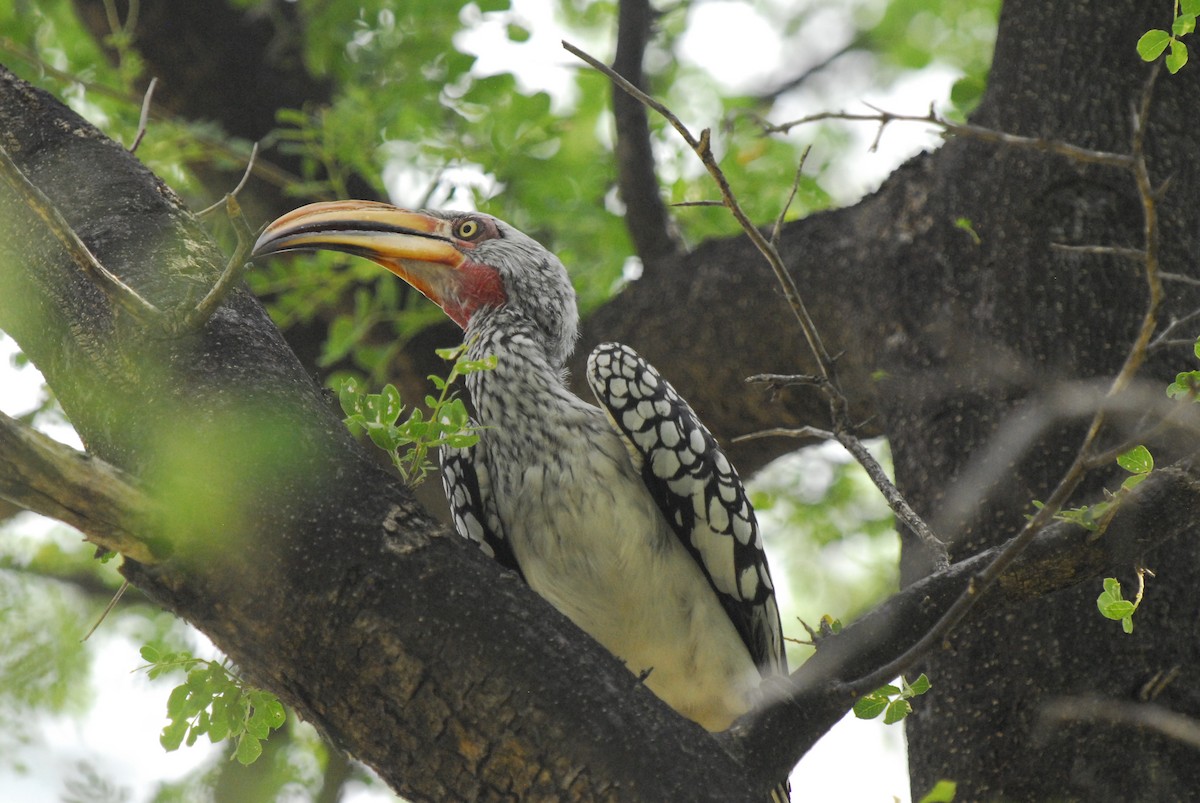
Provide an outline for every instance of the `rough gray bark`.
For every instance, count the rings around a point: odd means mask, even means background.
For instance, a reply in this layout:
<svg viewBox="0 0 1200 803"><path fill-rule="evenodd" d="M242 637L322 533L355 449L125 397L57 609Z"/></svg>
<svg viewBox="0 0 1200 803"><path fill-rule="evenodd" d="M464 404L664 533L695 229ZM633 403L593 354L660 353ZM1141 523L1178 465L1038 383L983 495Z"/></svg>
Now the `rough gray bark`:
<svg viewBox="0 0 1200 803"><path fill-rule="evenodd" d="M1118 369L1145 306L1146 291L1137 263L1112 257L1058 253L1051 243L1143 246L1140 208L1129 175L1030 153L1008 152L970 142L950 142L931 161L929 195L912 222L921 224L903 258L883 266L902 309L879 357L894 375L885 415L902 487L952 541L956 559L970 555L1020 526L1031 499L1045 497L1079 445L1084 419L1050 421L1035 444L1010 464L995 466L995 482L971 489L977 501L964 513L946 515L944 501L1003 424L1030 414L1032 404L1069 379L1108 376ZM1161 705L1195 717L1200 713L1190 676L1199 658L1195 639L1178 637L1200 600L1195 540L1185 538L1162 550L1116 563L1106 572L1130 581L1134 559L1158 570L1133 637L1094 614L1099 581L1005 612L989 612L957 633L923 667L943 690L908 723L913 792L921 793L942 776L966 781L967 799L1164 799L1188 797L1198 778L1193 748L1142 732L1104 725L1040 728L1042 707L1060 696L1091 694L1130 702L1145 698L1150 681L1180 668L1180 677L1154 693ZM1052 137L1095 148L1129 151L1132 114L1148 72L1133 49L1140 32L1163 25L1168 9L1137 2L1052 4L1014 0L1005 4L988 93L973 121L1019 134ZM1196 277L1200 172L1191 141L1200 124L1195 103L1199 72L1160 77L1155 90L1146 149L1154 182L1172 181L1161 203L1163 269ZM1157 389L1194 362L1187 347L1158 354L1164 363L1143 372ZM1163 322L1196 309L1197 296L1185 285L1170 283ZM1160 461L1195 448L1194 436L1151 445ZM905 544L904 583L924 574L918 548ZM960 215L972 220L983 241L978 247L949 224ZM1194 325L1180 333L1185 339L1197 335ZM1100 477L1086 491L1094 500ZM1074 21L1088 29L1074 36Z"/></svg>

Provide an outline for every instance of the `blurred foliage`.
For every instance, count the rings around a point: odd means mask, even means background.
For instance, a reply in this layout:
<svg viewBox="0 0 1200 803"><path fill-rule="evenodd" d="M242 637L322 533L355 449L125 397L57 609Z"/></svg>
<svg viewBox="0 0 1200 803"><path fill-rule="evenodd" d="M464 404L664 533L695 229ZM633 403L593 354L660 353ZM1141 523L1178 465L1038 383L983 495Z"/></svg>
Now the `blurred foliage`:
<svg viewBox="0 0 1200 803"><path fill-rule="evenodd" d="M556 251L571 271L585 314L618 290L632 251L617 197L609 84L562 52L552 66L569 68L562 86L516 65L539 56L539 39L562 35L603 59L612 55L617 3L612 0L558 0L552 19L532 17L520 0L297 0L306 69L334 84L331 103L281 110L263 151L298 156L299 174L287 189L297 203L344 195L360 181L402 206L472 207L501 216ZM959 76L948 98L922 98L960 116L970 111L985 91L999 0L808 0L745 0L725 3L659 3L658 32L646 55L647 87L694 129L712 128L714 149L750 217L769 224L780 212L805 145L820 142L824 149L807 164L789 220L844 199L831 168L855 157L844 125L801 127L786 137L762 137L759 119L778 122L807 113L848 107L861 89L884 90L934 67ZM34 712L78 715L92 699L89 646L78 643L118 582L112 565L100 566L85 545L36 532L21 516L0 529L0 765L21 762L20 744L37 739ZM824 446L782 460L756 476L753 487L779 586L790 591L783 624L789 637L804 636L796 616L815 626L824 613L848 622L895 587L897 550L889 513L858 468ZM441 312L365 261L324 253L257 264L247 279L282 328L324 326L329 334L319 364L336 378L358 374L371 388L383 385L394 356ZM106 42L118 55L111 61L79 23L70 0L0 0L0 60L26 79L58 96L116 140L129 144L137 133L147 69L115 12ZM341 773L356 783L372 783L362 768L344 769L310 728L289 720L282 733L264 742L264 758L245 769L217 751L187 777L158 787L154 800L315 799L322 784ZM198 209L230 188L205 185L205 177L242 171L251 147L209 123L155 115L136 155ZM206 436L159 456L164 483L179 492L181 517L204 514L215 530L237 515L219 497L235 498L223 468L192 459ZM718 6L730 21L755 21L778 41L729 42L763 63L759 80L734 86L721 74L719 51L698 56L685 45L700 15ZM194 649L196 639L180 622L130 596L118 606L92 642L120 640L128 650L150 641L170 650ZM661 119L649 118L664 198L671 202L711 199L717 195L692 155ZM688 244L736 232L724 209L688 207L673 213ZM126 799L125 789L85 762L64 790L64 800L93 790L92 799ZM277 435L268 432L261 459L278 461ZM266 0L229 0L256 13L270 13Z"/></svg>

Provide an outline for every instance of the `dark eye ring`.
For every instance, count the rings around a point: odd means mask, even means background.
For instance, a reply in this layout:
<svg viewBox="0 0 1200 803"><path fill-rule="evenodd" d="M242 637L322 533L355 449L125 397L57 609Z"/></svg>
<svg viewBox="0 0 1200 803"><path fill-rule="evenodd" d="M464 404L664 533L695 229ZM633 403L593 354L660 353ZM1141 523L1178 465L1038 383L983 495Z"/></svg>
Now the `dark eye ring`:
<svg viewBox="0 0 1200 803"><path fill-rule="evenodd" d="M479 236L484 229L478 220L471 218L460 220L456 225L456 236L464 240L472 240Z"/></svg>

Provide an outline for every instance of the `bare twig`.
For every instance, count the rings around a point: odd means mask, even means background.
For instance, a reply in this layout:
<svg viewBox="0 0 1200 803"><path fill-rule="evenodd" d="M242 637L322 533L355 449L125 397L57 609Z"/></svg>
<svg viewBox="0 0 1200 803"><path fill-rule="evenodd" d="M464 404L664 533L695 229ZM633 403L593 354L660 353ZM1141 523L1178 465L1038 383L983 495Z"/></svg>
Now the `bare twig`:
<svg viewBox="0 0 1200 803"><path fill-rule="evenodd" d="M863 36L855 36L845 44L815 64L808 67L801 73L791 78L772 89L757 95L755 99L761 102L768 103L775 101L782 95L799 87L815 74L823 70L845 54L861 47L867 39Z"/></svg>
<svg viewBox="0 0 1200 803"><path fill-rule="evenodd" d="M1164 271L1159 270L1159 276L1160 280L1180 283L1192 285L1200 285L1200 279L1188 275Z"/></svg>
<svg viewBox="0 0 1200 803"><path fill-rule="evenodd" d="M1179 318L1172 317L1171 321L1149 345L1148 349L1153 350L1171 345L1193 345L1196 338L1172 340L1172 336L1179 327L1190 322L1200 316L1200 309L1196 309ZM1166 280L1170 274L1160 271L1160 278Z"/></svg>
<svg viewBox="0 0 1200 803"><path fill-rule="evenodd" d="M131 585L128 580L124 580L119 588L113 595L108 603L88 632L82 637L81 641L86 642L95 632L115 607Z"/></svg>
<svg viewBox="0 0 1200 803"><path fill-rule="evenodd" d="M814 438L812 439L831 440L836 438L835 432L810 426L795 428L771 428L750 433L733 438L731 442L736 443L770 437L785 437L801 439Z"/></svg>
<svg viewBox="0 0 1200 803"><path fill-rule="evenodd" d="M228 200L230 196L236 197L245 187L254 171L259 156L259 142L254 142L246 167L240 180L231 192L227 194L225 198L196 213L198 217L205 219L224 207L228 210Z"/></svg>
<svg viewBox="0 0 1200 803"><path fill-rule="evenodd" d="M228 216L236 234L237 245L220 276L206 295L195 307L188 311L176 328L176 332L189 332L200 328L212 315L244 273L255 238L254 232L250 227L234 195L243 185L239 184L238 188L226 196L224 200Z"/></svg>
<svg viewBox="0 0 1200 803"><path fill-rule="evenodd" d="M624 91L662 116L670 123L699 158L718 186L725 204L756 247L767 260L784 290L786 298L798 321L811 349L816 357L821 374L831 381L834 375L833 362L823 344L794 282L788 273L779 254L764 235L749 219L733 194L723 173L717 164L710 146L710 132L705 128L697 138L670 109L635 86L600 61L564 40L563 47L605 75Z"/></svg>
<svg viewBox="0 0 1200 803"><path fill-rule="evenodd" d="M803 176L803 170L812 146L805 146L796 169L789 193L775 221L770 239L771 247L778 251L782 227L787 213L797 194L799 186Z"/></svg>
<svg viewBox="0 0 1200 803"><path fill-rule="evenodd" d="M152 97L158 81L157 77L153 77L148 86L144 97L139 120L138 128L134 139L128 150L132 153L136 152L147 130L149 116L152 103Z"/></svg>
<svg viewBox="0 0 1200 803"><path fill-rule="evenodd" d="M1145 251L1141 249L1113 246L1089 245L1079 245L1059 243L1051 243L1049 248L1059 251L1087 255L1115 256L1140 262L1144 260L1146 256Z"/></svg>
<svg viewBox="0 0 1200 803"><path fill-rule="evenodd" d="M237 237L238 245L217 282L197 305L181 316L166 314L105 267L83 242L46 195L26 177L4 148L0 145L0 178L38 215L83 271L94 278L102 289L123 308L140 320L156 322L172 335L196 330L209 318L242 274L255 237L234 196L244 188L253 170L259 146L255 142L245 171L239 183L223 202ZM217 205L201 212L201 216L209 214Z"/></svg>
<svg viewBox="0 0 1200 803"><path fill-rule="evenodd" d="M779 388L791 386L811 386L818 385L821 381L821 377L805 374L758 374L747 377L746 381L752 383L763 383L768 384L775 388Z"/></svg>
<svg viewBox="0 0 1200 803"><path fill-rule="evenodd" d="M841 112L824 112L803 117L785 123L775 124L763 120L759 121L764 133L786 133L798 126L829 120L872 122L879 124L881 129L894 122L912 122L933 125L948 134L1015 148L1030 149L1064 156L1076 162L1105 165L1125 169L1132 169L1132 155L1085 148L1058 140L1039 137L1026 137L970 124L952 122L938 115L932 110L923 115L901 114L878 110L871 114L857 114Z"/></svg>
<svg viewBox="0 0 1200 803"><path fill-rule="evenodd" d="M28 179L4 148L0 145L0 177L19 198L41 218L51 232L84 273L92 276L106 293L123 308L138 317L152 317L161 315L159 309L102 265L44 193Z"/></svg>
<svg viewBox="0 0 1200 803"><path fill-rule="evenodd" d="M258 142L253 147L241 180L223 200L199 212L198 217L207 217L223 206L236 235L237 245L217 281L201 301L170 327L174 334L194 331L204 325L223 301L236 282L241 278L248 264L248 259L256 234L250 227L236 198L246 184L252 174L258 151Z"/></svg>

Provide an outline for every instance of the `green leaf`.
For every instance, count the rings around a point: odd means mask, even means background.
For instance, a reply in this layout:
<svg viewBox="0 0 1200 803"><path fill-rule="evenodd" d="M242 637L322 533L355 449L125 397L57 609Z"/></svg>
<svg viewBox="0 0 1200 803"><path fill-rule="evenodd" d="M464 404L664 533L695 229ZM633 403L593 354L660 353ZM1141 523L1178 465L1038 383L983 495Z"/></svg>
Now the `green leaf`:
<svg viewBox="0 0 1200 803"><path fill-rule="evenodd" d="M1126 491L1131 490L1148 478L1149 474L1137 474L1126 478L1122 483L1121 488Z"/></svg>
<svg viewBox="0 0 1200 803"><path fill-rule="evenodd" d="M238 741L235 756L239 763L243 765L247 765L251 764L261 756L262 750L261 741L257 738L248 734L244 734Z"/></svg>
<svg viewBox="0 0 1200 803"><path fill-rule="evenodd" d="M1178 39L1172 39L1170 42L1170 50L1165 60L1166 67L1171 74L1175 74L1186 65L1189 55L1187 45Z"/></svg>
<svg viewBox="0 0 1200 803"><path fill-rule="evenodd" d="M1132 632L1132 622L1131 617L1137 606L1133 602L1123 599L1122 590L1119 581L1114 578L1104 578L1103 582L1104 590L1097 598L1097 607L1101 614L1107 618L1122 622L1126 632Z"/></svg>
<svg viewBox="0 0 1200 803"><path fill-rule="evenodd" d="M902 721L906 716L912 712L912 708L906 699L897 699L888 704L884 717L884 723L890 725Z"/></svg>
<svg viewBox="0 0 1200 803"><path fill-rule="evenodd" d="M974 245L981 245L982 240L978 233L974 229L972 221L968 218L964 217L959 217L954 222L955 227L966 232L970 237Z"/></svg>
<svg viewBox="0 0 1200 803"><path fill-rule="evenodd" d="M1172 39L1171 35L1166 30L1152 29L1141 36L1137 43L1137 52L1142 59L1147 62L1153 61L1165 51Z"/></svg>
<svg viewBox="0 0 1200 803"><path fill-rule="evenodd" d="M1130 616L1134 612L1135 608L1132 602L1125 600L1110 601L1104 602L1098 599L1097 603L1101 613L1107 618L1118 621Z"/></svg>
<svg viewBox="0 0 1200 803"><path fill-rule="evenodd" d="M1194 32L1196 25L1196 14L1182 14L1174 19L1172 26L1172 32L1175 37L1180 37Z"/></svg>
<svg viewBox="0 0 1200 803"><path fill-rule="evenodd" d="M1181 0L1180 7L1180 14L1192 16L1200 16L1200 0Z"/></svg>
<svg viewBox="0 0 1200 803"><path fill-rule="evenodd" d="M917 696L922 695L929 691L931 687L931 683L926 674L922 673L918 678L908 685L907 691L910 693L910 696Z"/></svg>
<svg viewBox="0 0 1200 803"><path fill-rule="evenodd" d="M862 719L872 719L878 716L885 711L890 701L885 697L877 696L875 692L861 697L852 708L856 717Z"/></svg>
<svg viewBox="0 0 1200 803"><path fill-rule="evenodd" d="M1200 360L1200 338L1199 336L1193 345L1193 351L1195 356ZM1196 1L1200 4L1200 0Z"/></svg>
<svg viewBox="0 0 1200 803"><path fill-rule="evenodd" d="M1167 395L1171 398L1185 398L1193 394L1193 389L1200 386L1200 371L1189 371L1177 374L1175 381L1168 386L1166 390Z"/></svg>
<svg viewBox="0 0 1200 803"><path fill-rule="evenodd" d="M159 741L164 750L171 752L175 751L181 746L188 729L188 723L186 719L179 719L172 721L166 726L162 730Z"/></svg>
<svg viewBox="0 0 1200 803"><path fill-rule="evenodd" d="M931 790L918 800L918 803L952 803L956 795L957 787L956 782L950 780L942 779L937 782Z"/></svg>
<svg viewBox="0 0 1200 803"><path fill-rule="evenodd" d="M1152 61L1160 56L1171 41L1171 36L1168 32L1155 28L1144 33L1138 41L1138 53L1143 61Z"/></svg>
<svg viewBox="0 0 1200 803"><path fill-rule="evenodd" d="M1116 457L1118 464L1131 474L1140 475L1148 474L1154 467L1153 457L1147 448L1143 445L1139 445Z"/></svg>
<svg viewBox="0 0 1200 803"><path fill-rule="evenodd" d="M283 725L286 720L286 712L283 705L274 694L263 690L252 690L247 696L254 710L253 717L261 719L272 730L277 729Z"/></svg>

